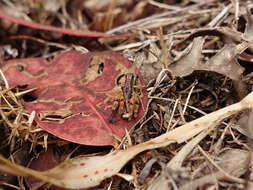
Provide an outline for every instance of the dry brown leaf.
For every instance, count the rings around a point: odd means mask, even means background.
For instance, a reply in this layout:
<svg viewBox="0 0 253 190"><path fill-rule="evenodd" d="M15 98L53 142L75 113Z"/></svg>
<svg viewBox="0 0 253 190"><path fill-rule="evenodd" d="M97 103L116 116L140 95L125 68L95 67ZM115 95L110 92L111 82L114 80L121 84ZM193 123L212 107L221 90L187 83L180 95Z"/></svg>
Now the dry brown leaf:
<svg viewBox="0 0 253 190"><path fill-rule="evenodd" d="M233 176L234 176L238 177L242 175L247 171L249 159L249 152L244 150L238 149L230 149L232 150L228 150L221 154L220 158L219 156L220 161L218 161L218 165L228 173Z"/></svg>
<svg viewBox="0 0 253 190"><path fill-rule="evenodd" d="M251 4L247 6L247 22L245 30L243 35L243 39L249 41L253 40L253 16L251 12L252 7L253 9L253 4Z"/></svg>
<svg viewBox="0 0 253 190"><path fill-rule="evenodd" d="M172 71L173 75L182 77L190 74L195 70L197 69L200 64L201 55L202 47L205 41L203 37L198 37L194 39L191 47L190 47L188 52L185 53L187 54L182 55L182 56L179 60L172 64L168 66L168 69Z"/></svg>
<svg viewBox="0 0 253 190"><path fill-rule="evenodd" d="M253 139L253 137L252 126L251 128L253 121L253 113L252 111L249 113L245 113L239 120L239 125L235 127L238 131L247 137L251 139Z"/></svg>
<svg viewBox="0 0 253 190"><path fill-rule="evenodd" d="M247 42L242 42L241 44L237 45L231 44L227 45L222 49L205 64L201 64L197 70L202 70L213 71L224 75L234 80L239 80L244 70L244 68L238 64L236 57L238 55L243 51L248 48L250 44Z"/></svg>
<svg viewBox="0 0 253 190"><path fill-rule="evenodd" d="M190 74L195 70L200 70L213 71L224 75L234 80L239 80L244 70L244 68L238 64L236 57L240 54L250 46L250 43L245 41L237 45L233 44L229 44L222 48L218 53L205 63L204 64L200 61L201 55L201 51L204 39L198 37L194 39L192 47L189 53L181 58L173 64L169 66L169 68L175 76L179 76L182 77L186 76Z"/></svg>
<svg viewBox="0 0 253 190"><path fill-rule="evenodd" d="M218 164L226 173L231 175L232 176L238 177L245 173L246 172L248 168L248 164L250 156L249 152L244 150L236 149L232 149L225 152L220 156L220 160L222 160L218 162ZM213 184L217 182L217 178L219 180L223 179L227 179L227 176L222 171L218 171L218 172L208 175L192 181L191 182L186 184L179 189L182 190L194 190L206 184L214 183Z"/></svg>

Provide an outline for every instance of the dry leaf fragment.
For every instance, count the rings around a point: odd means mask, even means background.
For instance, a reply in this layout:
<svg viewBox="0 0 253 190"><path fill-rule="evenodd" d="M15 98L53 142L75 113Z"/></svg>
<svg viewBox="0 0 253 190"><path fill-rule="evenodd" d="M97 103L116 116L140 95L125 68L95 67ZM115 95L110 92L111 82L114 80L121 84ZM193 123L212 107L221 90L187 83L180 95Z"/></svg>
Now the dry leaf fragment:
<svg viewBox="0 0 253 190"><path fill-rule="evenodd" d="M225 152L220 156L220 160L218 164L224 171L232 176L238 177L240 176L246 172L248 168L248 164L250 156L249 152L244 150L236 149L232 149ZM194 190L206 184L215 183L217 182L217 180L227 179L227 176L221 171L217 171L217 172L200 178L192 181L181 187L180 190Z"/></svg>
<svg viewBox="0 0 253 190"><path fill-rule="evenodd" d="M202 47L205 41L203 37L196 37L198 38L194 38L193 42L190 48L189 48L190 50L177 61L174 63L168 66L168 69L172 71L173 75L182 77L190 74L195 70L197 69L200 64L201 55Z"/></svg>
<svg viewBox="0 0 253 190"><path fill-rule="evenodd" d="M247 22L245 30L243 35L243 39L249 41L253 40L253 16L251 12L251 10L253 7L253 5L251 4L247 6Z"/></svg>
<svg viewBox="0 0 253 190"><path fill-rule="evenodd" d="M247 171L249 159L249 152L244 150L238 149L230 149L221 154L221 155L219 158L218 165L228 173L233 176L234 176L238 177L242 175Z"/></svg>
<svg viewBox="0 0 253 190"><path fill-rule="evenodd" d="M253 122L253 116L252 112L253 114L252 110L251 112L245 113L239 120L239 125L234 128L244 135L252 140L253 138L252 125L251 125Z"/></svg>
<svg viewBox="0 0 253 190"><path fill-rule="evenodd" d="M213 71L224 75L234 80L239 80L244 70L244 68L238 64L236 57L238 55L241 53L241 47L244 51L251 44L247 43L244 42L238 45L231 44L227 45L222 49L205 64L201 64L198 70L202 70Z"/></svg>
<svg viewBox="0 0 253 190"><path fill-rule="evenodd" d="M226 45L214 56L204 64L200 60L201 56L201 52L204 40L198 37L194 39L192 47L189 53L174 63L169 66L169 68L175 76L183 77L190 74L195 70L200 70L213 71L224 75L234 80L239 80L244 70L244 68L237 63L237 56L240 54L250 46L250 42L245 41L237 45L233 44Z"/></svg>

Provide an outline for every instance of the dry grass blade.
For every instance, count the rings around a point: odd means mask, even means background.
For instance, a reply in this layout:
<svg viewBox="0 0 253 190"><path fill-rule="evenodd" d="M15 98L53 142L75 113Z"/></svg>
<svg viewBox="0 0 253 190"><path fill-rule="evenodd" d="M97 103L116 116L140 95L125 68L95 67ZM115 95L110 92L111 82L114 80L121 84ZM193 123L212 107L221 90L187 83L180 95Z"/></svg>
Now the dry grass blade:
<svg viewBox="0 0 253 190"><path fill-rule="evenodd" d="M4 158L0 156L0 171L7 172L15 175L28 176L32 176L34 177L61 187L74 189L77 188L86 188L98 185L101 181L118 173L124 165L136 155L146 150L153 149L166 146L174 142L181 143L193 137L205 129L213 129L219 123L226 118L243 110L248 109L253 107L253 91L241 101L237 103L211 113L173 130L153 139L148 141L131 147L125 150L117 150L104 156L82 157L72 159L64 162L52 169L44 172L37 172L12 163Z"/></svg>
<svg viewBox="0 0 253 190"><path fill-rule="evenodd" d="M210 4L217 0L207 0L202 2L201 2L197 4L191 5L181 9L173 11L169 11L159 14L148 17L134 21L135 22L130 22L124 25L114 28L113 29L106 32L108 34L113 34L120 31L129 29L137 26L144 25L148 25L154 21L156 19L167 17L174 14L179 13L183 14L185 12L189 10L194 10L194 9L204 5Z"/></svg>
<svg viewBox="0 0 253 190"><path fill-rule="evenodd" d="M48 135L38 127L32 125L34 117L33 114L29 114L24 108L22 104L21 96L22 96L30 92L35 90L35 88L26 90L21 92L14 88L9 88L9 84L0 68L0 74L2 79L4 83L4 88L2 87L0 91L0 102L1 100L0 112L2 127L4 127L3 131L5 131L8 139L8 143L12 147L11 151L16 145L21 144L25 141L31 142L34 148L37 144L43 144L44 147L47 147L47 142L43 138ZM17 141L15 140L18 136Z"/></svg>
<svg viewBox="0 0 253 190"><path fill-rule="evenodd" d="M106 14L106 18L104 24L104 31L109 30L107 29L111 29L113 20L113 16L112 11L114 7L115 9L116 3L116 1L115 0L111 0L111 1Z"/></svg>
<svg viewBox="0 0 253 190"><path fill-rule="evenodd" d="M180 8L175 6L171 6L166 4L157 2L152 0L147 1L152 5L157 6L157 7L166 9L171 10L175 10L176 11L182 9Z"/></svg>
<svg viewBox="0 0 253 190"><path fill-rule="evenodd" d="M228 15L229 10L232 8L232 4L229 4L228 6L224 8L220 14L215 17L216 18L212 20L208 25L211 27L215 27L216 26L217 28L217 23L219 23L222 18L224 18L225 15Z"/></svg>

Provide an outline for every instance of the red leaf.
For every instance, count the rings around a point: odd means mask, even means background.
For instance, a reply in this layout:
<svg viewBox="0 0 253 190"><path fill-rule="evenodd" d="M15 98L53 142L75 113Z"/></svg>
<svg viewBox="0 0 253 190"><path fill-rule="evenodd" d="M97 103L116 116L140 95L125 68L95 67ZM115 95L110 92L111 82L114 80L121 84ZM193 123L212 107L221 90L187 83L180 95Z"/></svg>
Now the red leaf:
<svg viewBox="0 0 253 190"><path fill-rule="evenodd" d="M138 75L141 85L144 86L143 80L135 66L118 54L110 51L104 52L83 53L75 51L71 51L60 54L50 63L41 58L19 59L6 62L2 68L10 86L24 85L27 84L29 88L37 87L38 89L32 94L37 99L32 102L26 102L25 107L29 112L36 111L36 115L35 119L41 128L57 136L66 140L82 144L91 145L112 145L116 142L115 135L121 138L125 135L125 129L129 130L143 115L147 104L147 92L143 87L140 99L142 104L139 108L137 117L129 121L121 118L123 116L113 110L112 106L117 98L122 92L120 87L116 84L122 74L131 73Z"/></svg>
<svg viewBox="0 0 253 190"><path fill-rule="evenodd" d="M27 167L34 170L39 171L43 171L48 170L55 167L55 166L59 164L58 162L59 162L56 158L54 154L54 151L52 147L49 147L47 151L39 154L35 157L30 160ZM36 189L43 190L41 189L56 190L67 190L53 185L49 187L46 188L46 187L42 185L45 185L45 182L40 182L42 181L29 177L25 179L26 184L30 190L32 189Z"/></svg>

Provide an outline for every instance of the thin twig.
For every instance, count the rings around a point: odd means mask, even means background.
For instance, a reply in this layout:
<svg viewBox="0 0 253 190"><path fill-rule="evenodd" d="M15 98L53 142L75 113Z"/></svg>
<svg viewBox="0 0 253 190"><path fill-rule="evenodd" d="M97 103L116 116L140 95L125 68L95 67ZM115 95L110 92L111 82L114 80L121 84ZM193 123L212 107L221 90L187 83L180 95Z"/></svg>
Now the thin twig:
<svg viewBox="0 0 253 190"><path fill-rule="evenodd" d="M171 15L179 13L183 13L183 12L197 8L197 7L205 5L213 2L217 0L206 0L206 1L193 5L180 9L182 10L173 11L169 11L159 14L148 17L131 22L127 23L128 24L122 25L120 26L110 30L105 33L108 34L115 34L113 33L128 29L132 27L137 26L146 22L148 23L154 19L165 17L171 16Z"/></svg>

